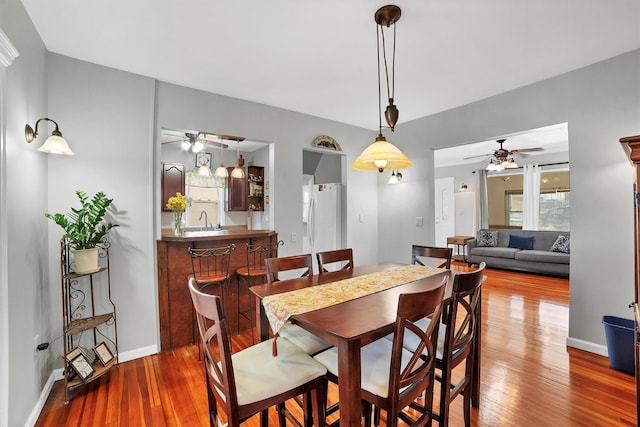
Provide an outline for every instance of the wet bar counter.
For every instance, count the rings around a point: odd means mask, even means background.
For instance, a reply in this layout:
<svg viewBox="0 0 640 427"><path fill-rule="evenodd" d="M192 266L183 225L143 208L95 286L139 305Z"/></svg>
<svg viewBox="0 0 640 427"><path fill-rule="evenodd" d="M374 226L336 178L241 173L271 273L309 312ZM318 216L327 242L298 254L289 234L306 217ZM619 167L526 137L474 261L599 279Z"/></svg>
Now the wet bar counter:
<svg viewBox="0 0 640 427"><path fill-rule="evenodd" d="M232 254L230 264L229 300L226 304L230 311L227 315L231 322L233 332L238 331L238 304L244 309L249 307L248 293L245 288L246 283L241 281L242 290L240 302L238 299L238 281L235 272L237 268L246 264L246 244L267 243L277 243L277 232L270 230L258 230L233 229L216 231L187 231L183 237L163 234L161 240L157 240L158 274L158 292L161 350L165 350L192 343L197 334L193 328L191 299L188 289L188 277L193 273L188 248L205 248L227 246L232 243L236 245L236 249ZM240 330L248 329L250 325L246 319L241 318Z"/></svg>

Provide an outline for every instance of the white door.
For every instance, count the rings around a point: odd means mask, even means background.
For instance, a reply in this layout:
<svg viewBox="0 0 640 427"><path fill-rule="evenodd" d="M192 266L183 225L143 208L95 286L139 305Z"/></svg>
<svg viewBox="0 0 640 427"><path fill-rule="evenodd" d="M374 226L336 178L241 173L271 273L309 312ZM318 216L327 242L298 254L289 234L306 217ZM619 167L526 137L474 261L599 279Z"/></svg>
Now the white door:
<svg viewBox="0 0 640 427"><path fill-rule="evenodd" d="M455 214L454 191L454 177L448 177L446 178L440 178L435 180L435 245L439 247L446 247L447 237L455 236Z"/></svg>

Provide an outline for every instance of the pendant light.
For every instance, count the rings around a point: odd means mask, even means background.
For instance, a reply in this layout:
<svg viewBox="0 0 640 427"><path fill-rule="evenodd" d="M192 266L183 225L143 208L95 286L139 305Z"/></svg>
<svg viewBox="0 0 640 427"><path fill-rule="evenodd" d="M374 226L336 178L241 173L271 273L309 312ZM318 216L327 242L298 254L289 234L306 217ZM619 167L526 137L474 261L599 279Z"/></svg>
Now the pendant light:
<svg viewBox="0 0 640 427"><path fill-rule="evenodd" d="M390 102L385 111L385 118L390 128L393 132L400 113L394 103L395 51L395 24L401 16L401 9L394 5L388 5L377 10L374 16L376 24L377 39L378 73L378 85L379 133L374 142L367 147L356 159L352 165L354 169L365 171L377 171L381 173L386 169L400 170L411 166L412 162L395 146L387 141L382 132L381 82L380 63L380 39L382 35L382 46L384 65L386 77L387 94ZM389 74L387 65L383 26L389 27L393 24L394 32L392 63L392 84L389 86Z"/></svg>
<svg viewBox="0 0 640 427"><path fill-rule="evenodd" d="M240 140L237 140L237 144L238 148L237 147L238 158L236 167L233 169L231 173L231 177L236 178L244 178L244 160L242 156L239 152L239 146Z"/></svg>
<svg viewBox="0 0 640 427"><path fill-rule="evenodd" d="M226 168L224 167L223 162L223 148L224 146L223 141L224 141L222 137L220 137L220 153L221 151L220 165L215 171L215 176L219 178L227 178L228 176L228 172Z"/></svg>

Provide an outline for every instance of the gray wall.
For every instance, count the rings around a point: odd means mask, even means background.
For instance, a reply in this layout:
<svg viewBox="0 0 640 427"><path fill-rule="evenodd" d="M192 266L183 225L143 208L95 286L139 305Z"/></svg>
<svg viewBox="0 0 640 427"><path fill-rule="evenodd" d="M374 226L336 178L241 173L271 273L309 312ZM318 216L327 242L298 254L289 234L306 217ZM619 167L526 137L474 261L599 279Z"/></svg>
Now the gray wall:
<svg viewBox="0 0 640 427"><path fill-rule="evenodd" d="M28 123L34 126L37 119L47 116L46 53L44 46L24 10L19 0L5 1L0 3L0 27L20 54L6 70L6 86L3 91L5 95L6 145L3 149L3 160L0 171L6 205L2 206L7 234L1 238L6 239L8 251L2 255L8 270L1 273L8 281L7 312L1 313L0 323L8 322L8 346L0 348L2 363L8 365L7 372L0 373L0 382L4 391L0 394L5 401L0 404L0 425L21 426L29 416L51 371L51 356L46 353L35 353L34 338L39 334L44 342L49 336L49 309L52 304L58 304L59 300L50 295L50 286L59 287L59 281L50 279L48 270L47 221L42 214L48 209L47 202L48 175L47 158L36 150L47 134L47 126L40 126L40 137L30 145L24 140L24 127Z"/></svg>
<svg viewBox="0 0 640 427"><path fill-rule="evenodd" d="M572 241L570 289L570 319L568 344L601 354L606 351L601 316L609 314L630 318L633 313L626 307L634 298L633 279L633 216L631 168L618 141L620 137L640 134L640 49L632 52L550 79L474 103L400 125L396 129L396 141L414 161L414 166L406 171L405 179L413 180L415 175L431 178L433 165L431 149L457 145L564 122L568 122L572 208L571 227ZM433 222L433 196L431 182L423 179L420 186L413 186L401 195L392 194L402 186L380 186L379 204L381 251L385 258L407 262L406 242L424 238L426 243L433 242L433 232L416 229L412 220L400 214L395 206L402 201L403 211L424 213L425 225ZM417 235L411 238L414 229Z"/></svg>

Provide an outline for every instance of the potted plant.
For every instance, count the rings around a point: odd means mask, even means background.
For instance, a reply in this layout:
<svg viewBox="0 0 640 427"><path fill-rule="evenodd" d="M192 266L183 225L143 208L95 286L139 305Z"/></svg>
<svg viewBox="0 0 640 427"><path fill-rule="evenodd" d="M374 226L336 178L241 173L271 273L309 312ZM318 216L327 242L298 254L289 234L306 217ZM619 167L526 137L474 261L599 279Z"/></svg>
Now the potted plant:
<svg viewBox="0 0 640 427"><path fill-rule="evenodd" d="M45 213L46 217L52 220L62 228L65 233L62 237L74 252L75 268L76 273L88 273L98 270L98 247L110 230L119 225L104 221L107 209L111 204L113 199L108 199L104 193L98 191L91 199L83 190L75 190L82 206L78 209L71 207L71 213L64 215L59 213L53 214Z"/></svg>

